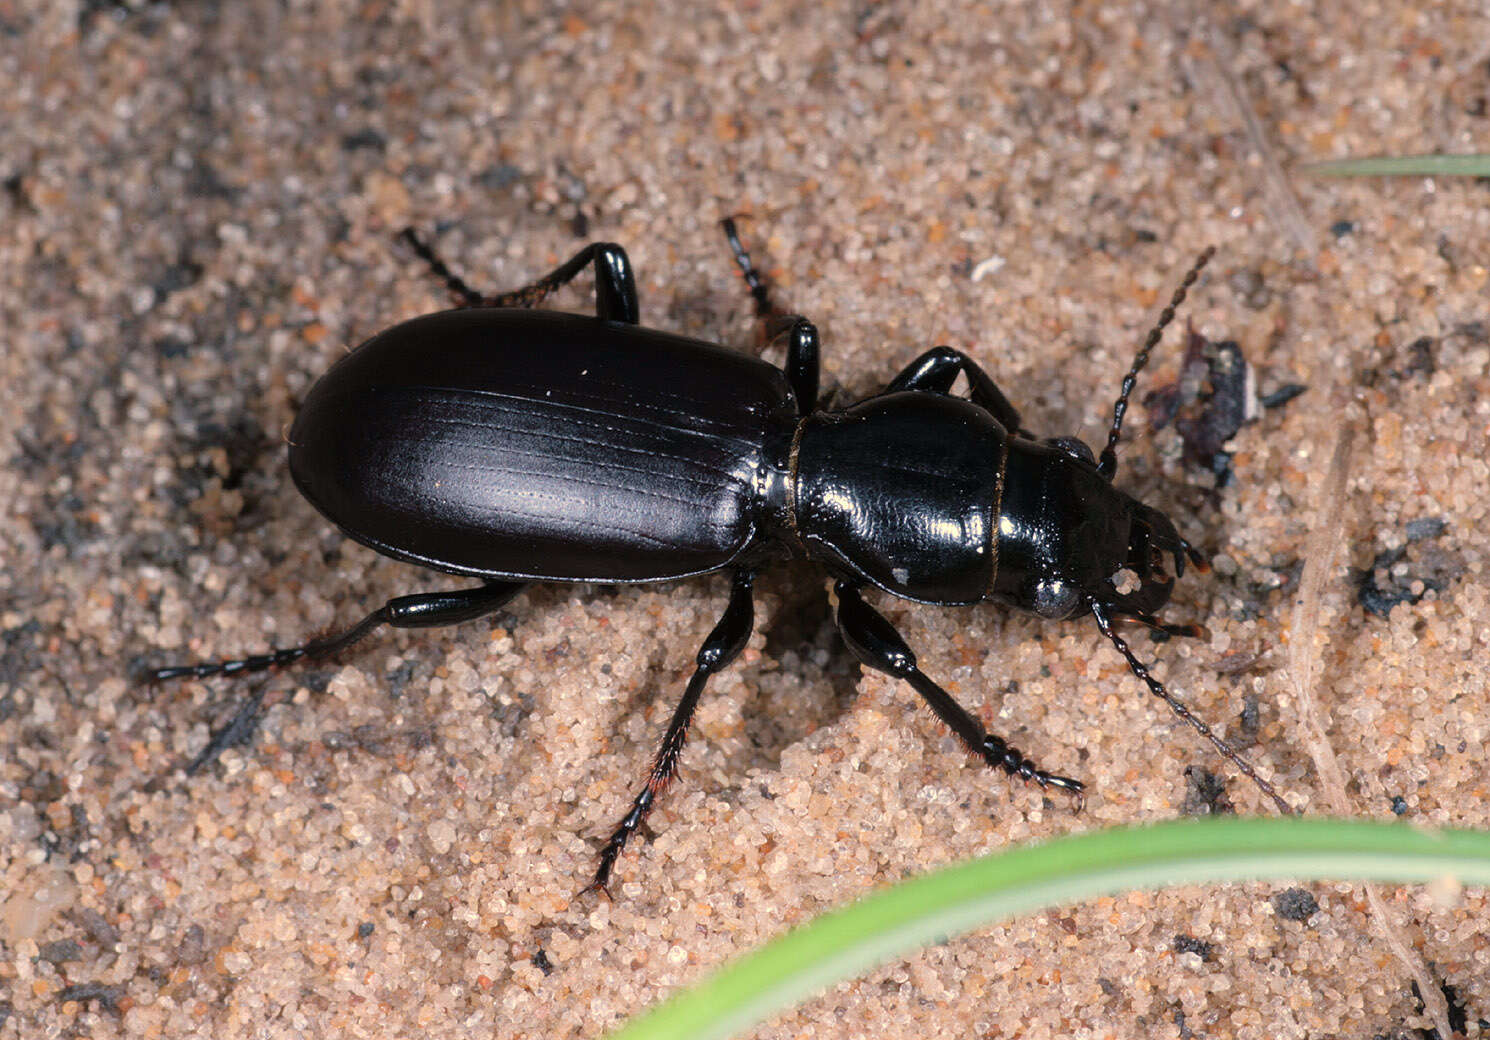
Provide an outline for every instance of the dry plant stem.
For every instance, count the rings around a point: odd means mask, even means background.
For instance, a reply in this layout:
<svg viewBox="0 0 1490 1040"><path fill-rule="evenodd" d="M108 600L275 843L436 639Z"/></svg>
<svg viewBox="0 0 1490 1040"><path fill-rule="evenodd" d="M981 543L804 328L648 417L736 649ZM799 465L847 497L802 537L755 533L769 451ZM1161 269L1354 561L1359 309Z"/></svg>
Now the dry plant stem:
<svg viewBox="0 0 1490 1040"><path fill-rule="evenodd" d="M1278 159L1257 115L1232 71L1234 56L1225 39L1201 10L1199 5L1190 11L1189 31L1177 27L1182 40L1179 52L1183 65L1196 85L1207 90L1222 115L1228 113L1240 122L1261 168L1263 205L1281 234L1312 261L1319 251L1317 239L1286 173ZM1199 46L1200 53L1193 52L1182 43L1186 35Z"/></svg>
<svg viewBox="0 0 1490 1040"><path fill-rule="evenodd" d="M1356 431L1355 416L1349 414L1334 445L1315 511L1315 527L1306 546L1305 563L1290 627L1288 667L1297 703L1306 748L1315 765L1321 788L1332 814L1342 818L1356 815L1346 792L1345 778L1327 735L1324 711L1314 694L1319 655L1316 645L1324 589L1333 572L1344 533L1344 511L1338 509L1346 494L1351 447ZM1364 885L1374 929L1416 984L1427 1013L1441 1037L1451 1037L1447 1004L1421 957L1400 938L1404 929L1395 909L1387 906L1375 885Z"/></svg>

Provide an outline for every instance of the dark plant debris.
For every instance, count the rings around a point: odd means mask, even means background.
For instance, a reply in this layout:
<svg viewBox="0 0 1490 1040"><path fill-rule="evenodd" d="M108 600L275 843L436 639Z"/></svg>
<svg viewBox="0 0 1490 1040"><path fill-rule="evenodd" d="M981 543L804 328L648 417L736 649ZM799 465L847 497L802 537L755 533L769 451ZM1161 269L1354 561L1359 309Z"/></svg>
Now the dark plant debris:
<svg viewBox="0 0 1490 1040"><path fill-rule="evenodd" d="M1189 327L1179 378L1175 382L1156 388L1144 397L1154 431L1173 424L1182 441L1184 462L1189 466L1211 472L1218 488L1227 486L1233 478L1232 453L1225 447L1243 426L1257 419L1264 408L1279 407L1303 393L1307 387L1293 382L1260 397L1257 391L1255 373L1235 341L1213 341Z"/></svg>
<svg viewBox="0 0 1490 1040"><path fill-rule="evenodd" d="M1441 518L1424 518L1410 522L1403 527L1407 542L1402 546L1383 550L1376 555L1367 569L1352 569L1357 589L1357 600L1367 612L1383 618L1388 617L1392 609L1402 603L1418 603L1429 591L1443 592L1462 571L1461 562L1454 552L1436 545L1422 545L1437 540L1447 529L1447 522Z"/></svg>
<svg viewBox="0 0 1490 1040"><path fill-rule="evenodd" d="M1181 812L1187 815L1197 816L1234 814L1235 808L1227 795L1225 779L1203 768L1188 765L1184 771L1187 784L1186 794L1181 807Z"/></svg>

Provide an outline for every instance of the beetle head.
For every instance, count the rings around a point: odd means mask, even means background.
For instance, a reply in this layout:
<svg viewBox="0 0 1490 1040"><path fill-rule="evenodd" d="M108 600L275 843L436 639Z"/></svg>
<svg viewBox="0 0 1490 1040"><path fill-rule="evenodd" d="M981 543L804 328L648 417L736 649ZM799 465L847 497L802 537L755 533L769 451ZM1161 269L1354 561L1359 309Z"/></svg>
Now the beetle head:
<svg viewBox="0 0 1490 1040"><path fill-rule="evenodd" d="M1205 560L1180 536L1166 515L1117 491L1126 504L1125 513L1129 521L1126 558L1115 574L1088 588L1089 604L1107 608L1101 612L1116 620L1131 620L1178 634L1198 634L1201 630L1195 626L1163 626L1154 621L1153 615L1167 603L1175 580L1183 575L1187 559L1203 570ZM1154 347L1215 250L1208 246L1189 269L1140 348L1125 377L1115 407L1108 439L1094 469L1109 483L1116 473L1118 444L1130 394ZM1173 576L1168 572L1167 561L1173 562Z"/></svg>
<svg viewBox="0 0 1490 1040"><path fill-rule="evenodd" d="M1037 441L1018 436L1008 443L997 546L997 572L991 593L999 599L1056 621L1085 613L1094 598L1106 602L1118 594L1110 579L1123 568L1157 579L1148 548L1153 539L1149 528L1136 521L1144 507L1112 485L1099 471L1089 447L1071 437ZM1168 585L1157 585L1143 603L1153 602L1155 610L1167 597ZM1172 527L1160 515L1164 531L1178 543ZM1128 614L1128 605L1114 602L1114 610Z"/></svg>
<svg viewBox="0 0 1490 1040"><path fill-rule="evenodd" d="M1116 451L1129 398L1139 372L1214 250L1208 247L1190 269L1146 339L1124 379L1105 447L1094 465L1090 450L1081 442L1059 437L1040 445L1017 438L1010 442L1008 473L1025 470L1005 483L1005 513L1000 517L999 576L991 594L1048 617L1063 618L1090 612L1102 633L1123 656L1133 674L1260 788L1285 816L1293 811L1271 784L1158 681L1115 629L1122 623L1136 623L1174 635L1202 636L1203 627L1162 624L1153 615L1168 602L1175 580L1182 575L1187 561L1205 571L1205 561L1179 534L1168 517L1111 486L1117 467ZM1010 486L1022 497L1023 523L1009 521ZM1044 461L1036 470L1022 464L1027 457L1053 450L1064 458ZM1009 576L1004 577L1006 542L1008 550Z"/></svg>

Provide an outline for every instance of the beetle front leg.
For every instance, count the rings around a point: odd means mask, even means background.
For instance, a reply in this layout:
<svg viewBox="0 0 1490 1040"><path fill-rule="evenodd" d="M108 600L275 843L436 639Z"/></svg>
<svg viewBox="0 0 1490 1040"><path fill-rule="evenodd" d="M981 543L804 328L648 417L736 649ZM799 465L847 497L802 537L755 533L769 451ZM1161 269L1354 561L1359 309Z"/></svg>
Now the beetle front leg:
<svg viewBox="0 0 1490 1040"><path fill-rule="evenodd" d="M863 664L909 683L974 756L981 758L990 767L1001 768L1010 776L1036 782L1043 788L1055 787L1072 793L1078 812L1084 802L1084 786L1080 781L1043 770L1001 737L987 733L978 721L917 667L915 656L889 621L863 601L857 586L840 580L835 587L838 603L837 623L848 646Z"/></svg>
<svg viewBox="0 0 1490 1040"><path fill-rule="evenodd" d="M971 400L991 414L1010 433L1020 432L1020 415L983 369L967 355L948 346L939 346L926 351L909 365L886 386L885 393L910 390L948 393L957 376L962 373L968 380Z"/></svg>
<svg viewBox="0 0 1490 1040"><path fill-rule="evenodd" d="M656 799L675 777L689 726L709 676L721 670L737 657L747 643L753 627L753 572L736 572L729 603L723 615L698 652L696 669L675 711L643 788L601 852L599 865L593 879L584 891L598 889L610 895L608 886L614 864L629 840L653 808Z"/></svg>
<svg viewBox="0 0 1490 1040"><path fill-rule="evenodd" d="M597 317L633 325L639 323L639 302L629 258L622 247L613 243L599 242L592 243L547 275L517 290L493 295L482 295L453 273L412 228L407 228L399 235L445 284L460 307L525 308L537 306L550 294L570 282L587 266L593 263L595 268Z"/></svg>

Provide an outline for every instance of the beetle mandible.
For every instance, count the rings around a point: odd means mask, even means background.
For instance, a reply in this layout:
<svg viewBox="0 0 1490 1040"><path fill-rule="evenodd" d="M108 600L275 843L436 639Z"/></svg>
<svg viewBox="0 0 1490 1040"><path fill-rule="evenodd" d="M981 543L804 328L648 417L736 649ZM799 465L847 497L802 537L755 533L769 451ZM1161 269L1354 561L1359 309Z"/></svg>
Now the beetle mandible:
<svg viewBox="0 0 1490 1040"><path fill-rule="evenodd" d="M233 675L336 654L380 627L431 628L492 615L532 581L625 583L670 581L724 570L734 575L728 606L704 644L640 793L604 846L590 887L607 891L615 861L677 771L688 728L709 677L738 657L753 628L752 586L759 569L786 556L815 560L835 578L838 627L861 663L909 683L974 756L1012 776L1083 799L1082 782L1044 770L1005 739L993 734L917 666L916 657L892 624L861 597L866 584L910 601L945 606L997 601L1055 620L1089 614L1139 678L1287 813L1291 810L1267 781L1158 682L1115 630L1123 622L1190 637L1202 630L1156 620L1186 562L1205 563L1164 514L1115 488L1116 448L1134 381L1214 250L1207 249L1183 278L1124 378L1101 456L1075 437L1039 439L1023 427L1018 411L972 358L945 345L927 350L874 396L840 409L819 402L819 337L811 321L776 309L730 218L721 224L770 341L787 346L784 368L702 341L641 327L632 267L620 245L594 242L542 279L512 292L486 296L471 289L410 228L401 235L455 297L457 308L410 319L373 337L336 363L310 390L289 432L289 469L300 492L352 539L395 559L482 581L476 587L399 596L337 635L241 659L152 669L149 679ZM591 265L597 278L595 316L533 309ZM256 704L213 738L196 767L242 736ZM969 396L951 393L961 375Z"/></svg>

